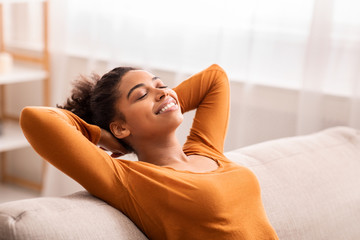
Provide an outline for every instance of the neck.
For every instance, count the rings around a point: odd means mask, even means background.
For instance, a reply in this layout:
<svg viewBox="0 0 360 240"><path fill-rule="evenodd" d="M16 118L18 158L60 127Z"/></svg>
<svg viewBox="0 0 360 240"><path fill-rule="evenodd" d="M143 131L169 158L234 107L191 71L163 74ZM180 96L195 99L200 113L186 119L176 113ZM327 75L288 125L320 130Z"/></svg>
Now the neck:
<svg viewBox="0 0 360 240"><path fill-rule="evenodd" d="M182 147L178 141L174 132L173 134L166 136L159 137L158 139L153 139L140 142L135 147L139 161L149 162L150 163L161 166L164 166L180 162L184 162L188 160L187 156L185 154L182 149Z"/></svg>

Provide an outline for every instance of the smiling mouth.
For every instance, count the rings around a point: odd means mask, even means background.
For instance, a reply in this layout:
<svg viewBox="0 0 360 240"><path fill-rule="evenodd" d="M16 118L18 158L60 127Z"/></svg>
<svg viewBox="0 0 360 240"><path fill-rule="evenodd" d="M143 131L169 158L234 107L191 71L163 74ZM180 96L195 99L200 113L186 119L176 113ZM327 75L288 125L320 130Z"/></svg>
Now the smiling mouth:
<svg viewBox="0 0 360 240"><path fill-rule="evenodd" d="M160 110L160 111L156 113L157 115L162 113L169 109L170 108L176 105L174 102L171 102L169 103L161 109Z"/></svg>

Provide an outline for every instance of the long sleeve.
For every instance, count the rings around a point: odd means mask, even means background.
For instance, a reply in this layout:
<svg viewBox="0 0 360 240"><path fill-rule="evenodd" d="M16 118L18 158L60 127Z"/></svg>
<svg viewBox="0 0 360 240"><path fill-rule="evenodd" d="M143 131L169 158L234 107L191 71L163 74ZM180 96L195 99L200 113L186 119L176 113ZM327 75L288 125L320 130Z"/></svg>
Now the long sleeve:
<svg viewBox="0 0 360 240"><path fill-rule="evenodd" d="M204 144L209 148L216 150L218 153L222 153L228 124L229 110L229 96L230 92L228 79L226 74L222 68L215 64L196 74L195 74L175 88L174 89L178 95L181 107L183 113L191 110L196 109L196 113L191 130L184 148L194 144Z"/></svg>
<svg viewBox="0 0 360 240"><path fill-rule="evenodd" d="M25 136L36 152L46 160L78 182L88 190L89 192L106 200L110 200L113 196L114 182L123 185L120 172L122 167L118 164L114 164L115 159L112 158L102 150L95 145L99 141L100 135L100 128L96 126L88 124L74 114L68 111L55 108L45 107L25 107L21 113L20 123Z"/></svg>

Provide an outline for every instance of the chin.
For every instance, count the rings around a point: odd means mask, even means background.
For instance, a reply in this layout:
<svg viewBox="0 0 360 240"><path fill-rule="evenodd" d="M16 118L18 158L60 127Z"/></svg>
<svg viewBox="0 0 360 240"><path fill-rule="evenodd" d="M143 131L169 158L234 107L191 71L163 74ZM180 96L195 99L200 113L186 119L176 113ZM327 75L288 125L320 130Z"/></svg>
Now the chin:
<svg viewBox="0 0 360 240"><path fill-rule="evenodd" d="M179 125L183 122L184 118L183 114L181 113L180 112L177 116L178 119L177 119L179 123L177 124Z"/></svg>
<svg viewBox="0 0 360 240"><path fill-rule="evenodd" d="M181 125L184 119L184 116L181 114L178 115L166 123L170 124L169 125L169 129L170 128L172 127L176 129L177 128Z"/></svg>
<svg viewBox="0 0 360 240"><path fill-rule="evenodd" d="M172 131L177 129L182 123L184 119L184 116L180 113L172 117L167 119L166 124L163 124L162 127L163 128L167 129L167 131Z"/></svg>

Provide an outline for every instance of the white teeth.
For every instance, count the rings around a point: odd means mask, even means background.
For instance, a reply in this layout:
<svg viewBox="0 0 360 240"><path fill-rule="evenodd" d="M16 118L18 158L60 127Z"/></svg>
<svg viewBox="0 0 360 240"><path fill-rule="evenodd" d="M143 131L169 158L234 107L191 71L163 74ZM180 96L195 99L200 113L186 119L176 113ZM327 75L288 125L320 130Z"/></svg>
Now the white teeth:
<svg viewBox="0 0 360 240"><path fill-rule="evenodd" d="M176 103L172 102L168 104L160 110L158 114L160 114L167 110L169 108L175 105L175 104Z"/></svg>

